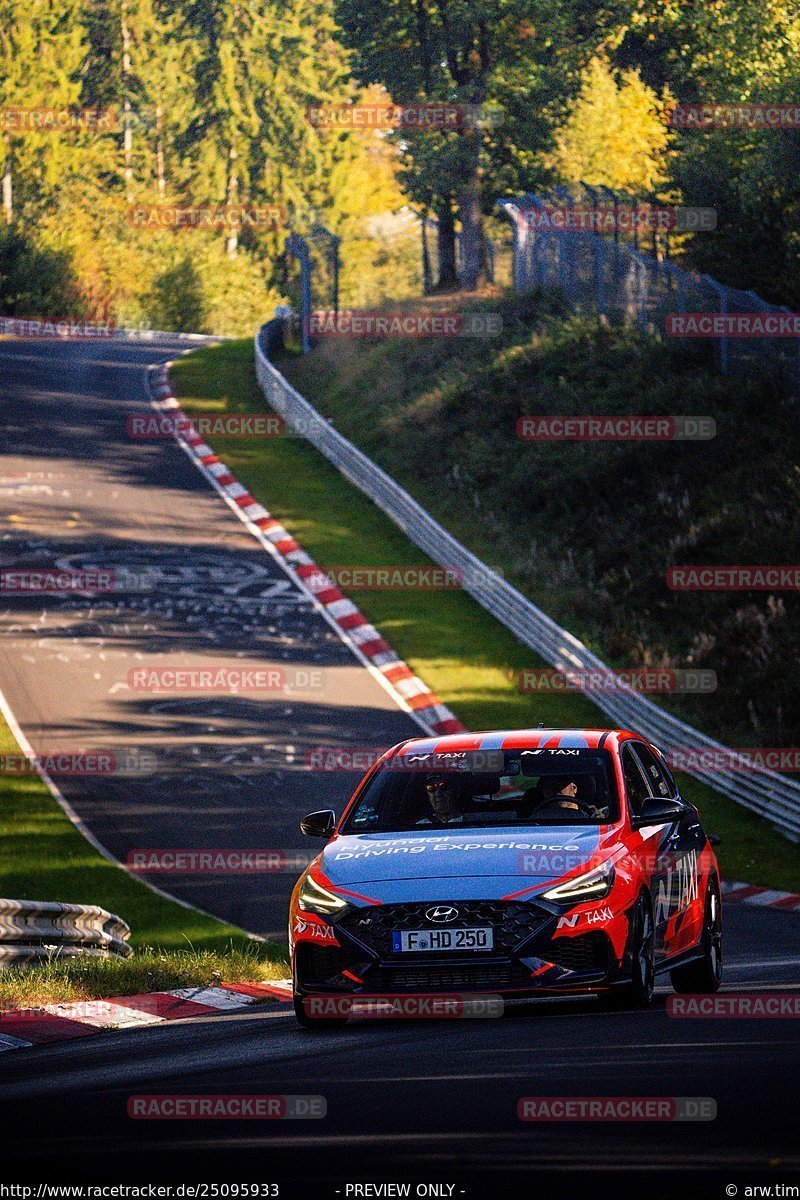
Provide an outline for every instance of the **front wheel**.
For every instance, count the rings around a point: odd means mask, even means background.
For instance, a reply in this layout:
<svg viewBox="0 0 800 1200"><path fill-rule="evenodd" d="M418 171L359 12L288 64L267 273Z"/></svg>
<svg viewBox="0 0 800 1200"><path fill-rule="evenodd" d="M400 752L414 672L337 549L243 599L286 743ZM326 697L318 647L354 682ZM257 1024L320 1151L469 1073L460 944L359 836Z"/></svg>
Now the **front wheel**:
<svg viewBox="0 0 800 1200"><path fill-rule="evenodd" d="M298 1022L303 1028L319 1031L331 1030L343 1027L347 1022L347 1016L335 1016L315 1015L313 1011L314 1006L306 1003L314 998L303 994L299 986L296 964L293 966L292 974L293 988L293 1003L295 1015ZM321 1001L324 997L316 997Z"/></svg>
<svg viewBox="0 0 800 1200"><path fill-rule="evenodd" d="M303 1003L307 998L295 993L293 997L294 1010L297 1021L304 1028L322 1032L343 1027L347 1024L347 1017L339 1017L311 1016Z"/></svg>
<svg viewBox="0 0 800 1200"><path fill-rule="evenodd" d="M601 997L604 1004L612 1008L647 1008L652 1001L655 985L655 930L651 904L648 895L642 893L637 902L631 921L630 947L631 957L631 976L628 981L614 986Z"/></svg>
<svg viewBox="0 0 800 1200"><path fill-rule="evenodd" d="M711 994L718 991L721 983L723 965L721 903L718 883L716 879L711 879L708 886L705 908L703 933L701 943L703 957L670 971L671 982L675 991L681 994L693 993L702 994Z"/></svg>

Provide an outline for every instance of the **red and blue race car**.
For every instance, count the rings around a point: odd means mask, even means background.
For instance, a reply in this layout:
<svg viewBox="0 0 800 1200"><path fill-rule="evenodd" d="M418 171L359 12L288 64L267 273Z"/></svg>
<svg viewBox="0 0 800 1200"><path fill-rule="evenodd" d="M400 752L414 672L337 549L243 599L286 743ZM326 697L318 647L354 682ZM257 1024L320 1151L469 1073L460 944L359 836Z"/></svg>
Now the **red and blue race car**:
<svg viewBox="0 0 800 1200"><path fill-rule="evenodd" d="M552 730L538 729L413 739L391 748L367 772L338 822L332 810L312 813L301 822L302 831L328 843L298 881L291 898L289 929L296 1014L303 1025L326 1024L312 998L485 993L513 998L593 991L611 1005L646 1006L652 998L656 976L666 972L679 992L715 992L723 971L719 868L696 808L682 797L661 752L637 734L622 730Z"/></svg>

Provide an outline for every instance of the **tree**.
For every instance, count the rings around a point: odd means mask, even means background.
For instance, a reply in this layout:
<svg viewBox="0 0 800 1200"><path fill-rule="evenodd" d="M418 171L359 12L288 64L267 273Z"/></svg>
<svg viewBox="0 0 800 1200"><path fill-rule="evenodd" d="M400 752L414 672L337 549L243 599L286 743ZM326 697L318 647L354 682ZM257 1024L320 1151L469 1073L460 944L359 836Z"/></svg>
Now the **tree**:
<svg viewBox="0 0 800 1200"><path fill-rule="evenodd" d="M595 186L603 185L639 196L647 196L664 187L667 178L670 132L665 116L668 106L642 80L638 72L633 70L622 71L618 78L605 60L595 56L582 75L580 92L571 106L565 121L555 132L555 147L546 160L560 182L575 185L583 181Z"/></svg>
<svg viewBox="0 0 800 1200"><path fill-rule="evenodd" d="M77 108L81 90L80 73L86 51L78 0L5 0L0 36L0 109L5 115L3 135L0 141L0 165L2 206L5 223L11 225L15 217L15 179L19 182L22 202L40 200L66 168L68 160L78 154L88 138L78 129L34 128L27 114L38 113L41 120L49 114ZM16 122L8 111L23 110Z"/></svg>
<svg viewBox="0 0 800 1200"><path fill-rule="evenodd" d="M479 117L454 130L397 135L404 148L407 187L419 203L427 203L439 212L440 240L456 211L462 230L462 283L470 289L482 278L484 254L483 219L503 191L527 189L547 175L542 155L550 146L552 130L567 100L575 93L582 68L603 40L613 35L628 12L628 0L612 0L603 7L589 6L582 0L566 0L557 6L536 0L341 0L337 9L347 43L354 49L356 73L365 82L383 82L397 104L445 102L478 111Z"/></svg>

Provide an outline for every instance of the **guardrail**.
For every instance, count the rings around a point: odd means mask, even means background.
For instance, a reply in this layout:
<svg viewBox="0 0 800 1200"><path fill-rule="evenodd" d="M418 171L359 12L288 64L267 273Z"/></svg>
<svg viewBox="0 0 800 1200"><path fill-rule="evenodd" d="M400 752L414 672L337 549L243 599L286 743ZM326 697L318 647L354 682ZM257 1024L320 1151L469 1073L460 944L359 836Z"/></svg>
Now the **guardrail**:
<svg viewBox="0 0 800 1200"><path fill-rule="evenodd" d="M111 955L126 957L134 952L128 942L131 932L129 926L118 917L97 906L4 899L0 899L0 965L15 964L55 957L71 957L88 954L105 957Z"/></svg>
<svg viewBox="0 0 800 1200"><path fill-rule="evenodd" d="M261 328L255 340L256 371L259 383L272 407L309 440L341 473L365 494L437 564L460 570L463 587L480 605L550 665L562 671L587 670L614 674L595 654L462 545L385 472L332 427L288 382L269 360L268 349L274 338L271 322ZM738 769L701 765L687 772L767 819L791 840L800 840L800 783L762 767L743 772ZM688 748L708 756L726 756L730 752L722 745L660 708L651 700L619 680L615 691L592 692L590 697L617 727L636 729L667 754Z"/></svg>

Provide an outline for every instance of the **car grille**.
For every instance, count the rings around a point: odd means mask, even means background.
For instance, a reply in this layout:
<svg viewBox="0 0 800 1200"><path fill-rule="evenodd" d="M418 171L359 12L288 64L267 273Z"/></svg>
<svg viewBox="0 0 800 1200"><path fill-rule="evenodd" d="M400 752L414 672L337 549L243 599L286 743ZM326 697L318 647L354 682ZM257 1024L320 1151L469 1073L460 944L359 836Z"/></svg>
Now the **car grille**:
<svg viewBox="0 0 800 1200"><path fill-rule="evenodd" d="M337 923L337 929L343 929L384 960L396 957L392 949L392 933L396 931L429 928L455 929L490 925L494 931L494 954L510 954L553 918L550 913L530 903L487 901L461 901L452 903L459 913L457 920L446 924L432 923L425 915L428 910L436 906L436 902L381 905L349 913ZM406 961L409 956L407 952L403 957Z"/></svg>
<svg viewBox="0 0 800 1200"><path fill-rule="evenodd" d="M574 937L565 937L554 939L545 953L548 960L569 970L583 973L604 971L608 968L609 960L608 950L609 946L607 937L600 933L592 933L584 936Z"/></svg>
<svg viewBox="0 0 800 1200"><path fill-rule="evenodd" d="M337 978L352 960L352 953L345 948L333 947L321 947L301 942L297 947L298 973L304 983L325 983L342 982Z"/></svg>
<svg viewBox="0 0 800 1200"><path fill-rule="evenodd" d="M386 968L369 976L370 990L374 985L380 992L393 992L397 991L424 992L435 990L445 990L449 991L491 989L511 986L514 981L514 973L510 963L484 966L438 967L416 970Z"/></svg>

